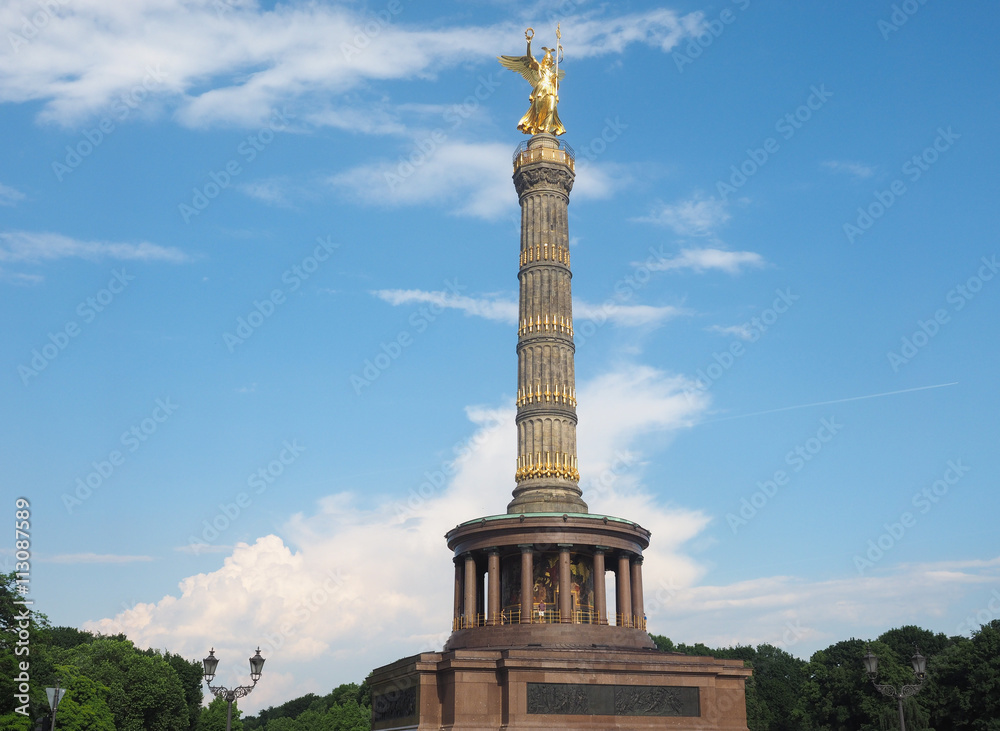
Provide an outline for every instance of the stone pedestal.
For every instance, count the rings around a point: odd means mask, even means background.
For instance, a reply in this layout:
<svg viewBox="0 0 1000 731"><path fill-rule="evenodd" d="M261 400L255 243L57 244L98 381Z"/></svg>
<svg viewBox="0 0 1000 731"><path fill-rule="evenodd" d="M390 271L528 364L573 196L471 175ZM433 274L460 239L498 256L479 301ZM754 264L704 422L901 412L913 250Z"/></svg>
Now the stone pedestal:
<svg viewBox="0 0 1000 731"><path fill-rule="evenodd" d="M620 729L639 731L647 729L746 731L744 680L750 673L741 662L652 651L601 648L580 649L509 647L501 649L467 649L417 655L378 669L368 678L373 690L373 731L433 730L478 731L573 729L577 731Z"/></svg>

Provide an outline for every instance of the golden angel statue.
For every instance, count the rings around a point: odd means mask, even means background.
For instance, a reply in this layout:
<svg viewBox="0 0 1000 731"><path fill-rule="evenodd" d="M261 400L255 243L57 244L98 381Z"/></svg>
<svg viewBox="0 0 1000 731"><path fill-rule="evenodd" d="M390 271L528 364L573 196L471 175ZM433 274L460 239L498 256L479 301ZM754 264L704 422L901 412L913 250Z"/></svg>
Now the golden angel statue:
<svg viewBox="0 0 1000 731"><path fill-rule="evenodd" d="M498 60L504 67L520 74L532 85L533 90L529 98L531 105L527 112L518 123L517 129L526 134L550 133L556 135L564 134L565 130L559 118L557 110L559 82L565 74L558 67L561 45L557 42L557 49L543 48L545 55L540 61L533 56L531 50L531 41L534 35L534 30L529 27L525 33L527 44L526 55L520 57L510 56L498 56ZM557 28L557 39L562 36Z"/></svg>

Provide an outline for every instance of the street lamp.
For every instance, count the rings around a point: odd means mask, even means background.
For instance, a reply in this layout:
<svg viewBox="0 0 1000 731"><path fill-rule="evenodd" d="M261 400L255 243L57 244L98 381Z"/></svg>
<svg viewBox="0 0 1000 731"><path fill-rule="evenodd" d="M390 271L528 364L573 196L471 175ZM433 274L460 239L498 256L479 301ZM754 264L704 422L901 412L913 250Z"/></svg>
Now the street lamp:
<svg viewBox="0 0 1000 731"><path fill-rule="evenodd" d="M926 659L915 646L915 653L910 660L914 674L918 680L917 684L900 686L898 692L894 686L886 684L879 684L875 682L878 671L878 657L871 652L870 647L866 645L866 654L862 657L868 675L876 689L884 695L896 699L898 703L900 730L905 731L905 726L903 706L903 699L915 695L921 690L926 677Z"/></svg>
<svg viewBox="0 0 1000 731"><path fill-rule="evenodd" d="M249 659L250 667L250 676L253 684L249 686L241 686L231 689L220 686L214 688L211 683L215 676L219 661L214 655L214 648L211 649L209 655L203 661L204 677L213 696L225 698L227 705L227 712L226 731L231 731L232 704L238 698L247 696L253 689L261 677L263 667L265 660L261 655L259 646L255 655Z"/></svg>

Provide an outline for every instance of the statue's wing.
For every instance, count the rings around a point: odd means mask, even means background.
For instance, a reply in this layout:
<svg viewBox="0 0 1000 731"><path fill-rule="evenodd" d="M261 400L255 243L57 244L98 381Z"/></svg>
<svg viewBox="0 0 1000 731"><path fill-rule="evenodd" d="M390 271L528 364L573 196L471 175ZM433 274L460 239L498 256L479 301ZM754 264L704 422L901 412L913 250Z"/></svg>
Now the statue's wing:
<svg viewBox="0 0 1000 731"><path fill-rule="evenodd" d="M528 56L514 57L516 56L498 56L497 58L501 65L510 70L519 74L529 82L533 87L537 86L539 79L537 71L537 63L532 57Z"/></svg>

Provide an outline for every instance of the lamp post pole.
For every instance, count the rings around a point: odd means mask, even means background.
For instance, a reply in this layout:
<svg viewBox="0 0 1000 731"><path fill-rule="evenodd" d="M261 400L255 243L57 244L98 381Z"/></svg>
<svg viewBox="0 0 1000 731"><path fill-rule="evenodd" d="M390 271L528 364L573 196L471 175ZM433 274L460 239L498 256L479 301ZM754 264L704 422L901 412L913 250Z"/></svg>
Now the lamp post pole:
<svg viewBox="0 0 1000 731"><path fill-rule="evenodd" d="M224 698L227 703L227 712L226 731L231 731L232 705L236 699L247 696L255 687L261 676L265 660L260 654L260 648L258 647L255 655L249 659L250 667L250 674L253 684L249 686L241 686L231 689L220 686L212 686L211 683L214 678L219 661L214 655L214 647L210 651L209 656L203 660L204 677L213 696Z"/></svg>
<svg viewBox="0 0 1000 731"><path fill-rule="evenodd" d="M60 681L57 677L55 688L46 688L46 691L52 712L51 731L55 731L56 725L56 719L59 702L63 694L65 694L65 689L60 689Z"/></svg>
<svg viewBox="0 0 1000 731"><path fill-rule="evenodd" d="M918 681L917 684L903 685L897 690L893 685L875 683L878 671L878 658L870 651L870 647L866 647L866 653L863 659L867 672L875 688L884 695L897 700L900 726L900 731L905 731L905 723L903 705L903 699L915 695L921 690L926 677L926 658L919 653L917 648L911 659L913 671Z"/></svg>

